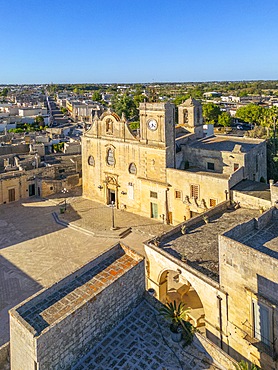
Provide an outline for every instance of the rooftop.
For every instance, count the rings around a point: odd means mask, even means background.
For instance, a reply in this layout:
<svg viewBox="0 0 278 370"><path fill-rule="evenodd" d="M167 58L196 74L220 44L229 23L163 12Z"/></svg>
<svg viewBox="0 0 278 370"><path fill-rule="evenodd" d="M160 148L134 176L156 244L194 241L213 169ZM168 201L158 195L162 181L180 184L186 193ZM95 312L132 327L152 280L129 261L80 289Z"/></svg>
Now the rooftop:
<svg viewBox="0 0 278 370"><path fill-rule="evenodd" d="M259 212L260 211L242 208L234 210L226 210L209 217L209 223L206 224L200 217L196 217L197 222L186 228L186 234L181 234L180 227L175 234L163 237L159 246L161 249L179 259L184 259L188 265L208 276L215 281L219 281L219 258L218 235L230 228L255 217L259 216Z"/></svg>
<svg viewBox="0 0 278 370"><path fill-rule="evenodd" d="M249 232L244 235L237 234L237 237L234 237L234 239L243 244L255 249L272 257L278 259L278 209L268 211L272 212L272 216L266 224L261 228L256 228L255 223L253 230Z"/></svg>
<svg viewBox="0 0 278 370"><path fill-rule="evenodd" d="M26 322L33 327L37 334L40 334L45 328L62 319L95 296L106 287L116 280L137 264L143 258L138 256L134 258L135 254L128 253L126 248L118 244L113 249L113 254L111 255L110 251L89 263L91 268L85 270L82 274L71 276L59 282L47 290L45 290L40 294L26 303L18 307L17 311Z"/></svg>
<svg viewBox="0 0 278 370"><path fill-rule="evenodd" d="M239 191L245 194L258 198L269 200L271 199L270 188L269 184L266 184L261 182L257 182L249 180L243 180L232 188L231 190Z"/></svg>
<svg viewBox="0 0 278 370"><path fill-rule="evenodd" d="M253 139L249 139L235 136L224 136L218 135L216 136L212 136L201 139L190 144L190 147L198 149L217 151L236 152L241 153L239 152L245 153L251 150L264 140Z"/></svg>

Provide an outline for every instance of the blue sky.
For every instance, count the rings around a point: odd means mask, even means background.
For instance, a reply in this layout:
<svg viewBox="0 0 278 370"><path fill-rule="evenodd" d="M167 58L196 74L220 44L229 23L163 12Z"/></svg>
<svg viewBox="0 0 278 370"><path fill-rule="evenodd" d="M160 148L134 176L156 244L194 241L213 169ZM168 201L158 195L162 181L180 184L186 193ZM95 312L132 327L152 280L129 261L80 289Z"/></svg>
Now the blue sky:
<svg viewBox="0 0 278 370"><path fill-rule="evenodd" d="M278 0L272 0L166 0L47 0L0 0L0 84L9 83L69 83L140 82L166 82L230 80L278 79Z"/></svg>

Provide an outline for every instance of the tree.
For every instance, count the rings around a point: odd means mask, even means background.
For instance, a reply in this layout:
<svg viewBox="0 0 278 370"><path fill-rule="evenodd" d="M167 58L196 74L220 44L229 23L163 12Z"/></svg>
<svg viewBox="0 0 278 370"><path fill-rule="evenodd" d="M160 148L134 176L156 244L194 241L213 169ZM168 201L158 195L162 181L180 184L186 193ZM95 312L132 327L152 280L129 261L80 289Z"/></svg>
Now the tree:
<svg viewBox="0 0 278 370"><path fill-rule="evenodd" d="M135 104L138 109L139 107L139 105L140 103L148 100L146 96L142 94L137 94L139 95L134 95L133 99Z"/></svg>
<svg viewBox="0 0 278 370"><path fill-rule="evenodd" d="M176 96L176 97L173 101L173 103L177 106L181 104L190 97L190 94L185 94L187 95L180 95Z"/></svg>
<svg viewBox="0 0 278 370"><path fill-rule="evenodd" d="M218 120L218 116L219 116L221 112L219 106L213 103L208 103L203 105L203 117L205 118L205 122L208 124L215 124Z"/></svg>
<svg viewBox="0 0 278 370"><path fill-rule="evenodd" d="M100 92L99 91L95 91L92 95L92 100L94 101L98 101L99 103L102 99L102 96Z"/></svg>
<svg viewBox="0 0 278 370"><path fill-rule="evenodd" d="M236 110L236 117L244 121L244 122L258 124L258 125L262 122L263 118L263 108L257 105L253 104L249 104Z"/></svg>
<svg viewBox="0 0 278 370"><path fill-rule="evenodd" d="M139 118L139 114L138 110L134 101L129 95L125 94L121 95L115 95L112 102L112 107L119 116L121 117L122 113L124 113L127 119L131 119L138 120Z"/></svg>
<svg viewBox="0 0 278 370"><path fill-rule="evenodd" d="M218 124L222 126L227 127L231 126L232 120L232 119L229 113L227 112L222 112L218 117Z"/></svg>
<svg viewBox="0 0 278 370"><path fill-rule="evenodd" d="M7 97L8 93L8 88L4 88L0 94L0 96Z"/></svg>
<svg viewBox="0 0 278 370"><path fill-rule="evenodd" d="M37 116L36 115L35 122L38 126L45 126L44 119L41 115Z"/></svg>

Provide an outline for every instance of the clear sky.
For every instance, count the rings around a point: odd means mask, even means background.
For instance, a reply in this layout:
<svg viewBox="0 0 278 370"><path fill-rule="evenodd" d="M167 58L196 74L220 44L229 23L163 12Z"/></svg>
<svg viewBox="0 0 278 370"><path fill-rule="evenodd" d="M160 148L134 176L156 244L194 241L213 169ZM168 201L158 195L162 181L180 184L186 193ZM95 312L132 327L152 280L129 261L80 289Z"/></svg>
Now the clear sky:
<svg viewBox="0 0 278 370"><path fill-rule="evenodd" d="M9 83L75 83L134 82L161 82L270 79L278 79L278 0L85 0L0 0L0 84Z"/></svg>

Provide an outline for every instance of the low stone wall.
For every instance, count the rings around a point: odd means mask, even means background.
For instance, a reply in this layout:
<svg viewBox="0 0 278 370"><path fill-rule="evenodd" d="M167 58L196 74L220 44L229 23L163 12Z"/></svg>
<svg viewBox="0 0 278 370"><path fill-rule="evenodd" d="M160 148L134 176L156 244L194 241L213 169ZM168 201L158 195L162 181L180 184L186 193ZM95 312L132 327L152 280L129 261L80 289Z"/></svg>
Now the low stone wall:
<svg viewBox="0 0 278 370"><path fill-rule="evenodd" d="M272 208L271 210L268 211L263 213L261 216L256 219L255 228L259 230L267 226L270 222L272 218L273 212Z"/></svg>
<svg viewBox="0 0 278 370"><path fill-rule="evenodd" d="M236 367L237 362L234 360L226 353L213 343L209 340L197 332L194 337L193 342L197 348L201 351L206 353L213 359L214 363L223 367L223 370L235 370L235 365Z"/></svg>
<svg viewBox="0 0 278 370"><path fill-rule="evenodd" d="M239 202L241 206L248 208L254 209L258 209L262 208L267 209L271 207L271 201L269 200L264 199L255 197L242 192L237 191L233 190L232 192L231 190L231 199L236 202Z"/></svg>
<svg viewBox="0 0 278 370"><path fill-rule="evenodd" d="M231 175L229 179L229 189L230 189L241 181L244 177L244 167L240 167L238 170L231 174Z"/></svg>
<svg viewBox="0 0 278 370"><path fill-rule="evenodd" d="M161 241L165 238L169 238L168 237L180 232L182 227L185 226L185 228L190 227L200 222L204 222L203 220L204 216L211 217L227 209L230 203L229 199L228 201L225 201L203 213L186 221L181 223L173 228L168 232L159 235L159 237ZM151 240L146 241L147 244L151 243L153 239L149 239Z"/></svg>
<svg viewBox="0 0 278 370"><path fill-rule="evenodd" d="M10 351L10 343L8 342L6 343L0 347L0 369L3 369L6 365L7 367L9 363Z"/></svg>
<svg viewBox="0 0 278 370"><path fill-rule="evenodd" d="M97 342L113 327L126 317L129 312L141 302L145 289L145 270L143 257L121 243L116 245L60 282L47 289L38 293L31 298L10 311L12 358L13 369L32 370L35 362L41 370L52 369L63 369L71 367ZM58 297L55 305L60 304L62 313L54 313L54 321L46 322L45 328L35 330L23 317L32 315L33 309L49 300L49 307L54 304L55 297L49 295L56 292L60 295L62 287L67 292L70 288L72 281L76 282L79 276L83 283L76 289L72 291L73 296ZM86 283L82 275L93 268L93 276L99 277L99 284L94 279L94 283ZM117 261L122 256L128 256L125 268L117 265ZM115 262L109 262L109 257L114 258ZM21 338L25 338L23 344Z"/></svg>

